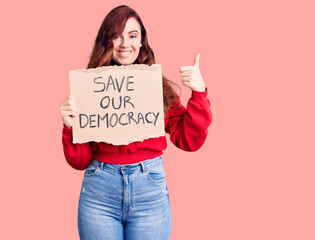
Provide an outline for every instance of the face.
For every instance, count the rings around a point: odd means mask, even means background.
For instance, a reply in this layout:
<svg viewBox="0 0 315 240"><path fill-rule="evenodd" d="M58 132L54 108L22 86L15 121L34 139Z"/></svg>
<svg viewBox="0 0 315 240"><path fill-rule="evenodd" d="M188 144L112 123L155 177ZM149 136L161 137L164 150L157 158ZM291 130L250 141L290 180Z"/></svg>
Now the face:
<svg viewBox="0 0 315 240"><path fill-rule="evenodd" d="M127 20L125 27L121 35L120 35L113 39L113 59L117 64L122 65L126 65L133 64L139 55L141 45L141 31L140 26L136 19L132 17Z"/></svg>

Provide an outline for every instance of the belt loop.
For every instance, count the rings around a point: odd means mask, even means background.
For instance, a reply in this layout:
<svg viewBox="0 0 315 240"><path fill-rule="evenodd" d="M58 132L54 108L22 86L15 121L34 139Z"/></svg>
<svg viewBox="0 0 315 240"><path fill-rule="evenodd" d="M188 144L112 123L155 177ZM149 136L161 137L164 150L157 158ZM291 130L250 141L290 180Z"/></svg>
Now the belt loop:
<svg viewBox="0 0 315 240"><path fill-rule="evenodd" d="M165 160L163 155L161 155L161 158L164 165L165 161Z"/></svg>
<svg viewBox="0 0 315 240"><path fill-rule="evenodd" d="M120 166L119 170L120 168L120 173L121 173L123 180L124 178L124 170L122 166Z"/></svg>
<svg viewBox="0 0 315 240"><path fill-rule="evenodd" d="M100 165L100 169L103 170L105 169L103 169L104 163L105 162L101 162Z"/></svg>
<svg viewBox="0 0 315 240"><path fill-rule="evenodd" d="M147 171L146 170L146 168L143 162L140 162L142 169L143 172Z"/></svg>

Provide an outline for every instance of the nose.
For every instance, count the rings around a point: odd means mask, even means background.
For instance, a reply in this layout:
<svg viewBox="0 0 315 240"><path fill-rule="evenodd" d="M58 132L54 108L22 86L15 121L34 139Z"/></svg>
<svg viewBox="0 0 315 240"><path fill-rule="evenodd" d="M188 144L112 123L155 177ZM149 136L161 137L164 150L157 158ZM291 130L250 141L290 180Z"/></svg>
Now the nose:
<svg viewBox="0 0 315 240"><path fill-rule="evenodd" d="M128 39L127 39L123 37L121 38L120 47L124 48L128 47L129 44Z"/></svg>

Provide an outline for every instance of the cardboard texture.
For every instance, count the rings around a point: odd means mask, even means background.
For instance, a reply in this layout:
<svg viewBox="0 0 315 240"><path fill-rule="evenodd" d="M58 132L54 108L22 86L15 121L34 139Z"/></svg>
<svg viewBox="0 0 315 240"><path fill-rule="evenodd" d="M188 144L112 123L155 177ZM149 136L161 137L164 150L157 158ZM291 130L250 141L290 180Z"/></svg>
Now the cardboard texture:
<svg viewBox="0 0 315 240"><path fill-rule="evenodd" d="M97 142L106 142L115 145L126 145L132 142L163 136L165 135L164 126L163 90L162 79L162 72L160 64L148 65L141 64L139 65L117 66L109 66L90 69L72 70L69 71L70 84L70 94L75 99L78 112L78 116L73 118L73 143L83 143L92 141Z"/></svg>

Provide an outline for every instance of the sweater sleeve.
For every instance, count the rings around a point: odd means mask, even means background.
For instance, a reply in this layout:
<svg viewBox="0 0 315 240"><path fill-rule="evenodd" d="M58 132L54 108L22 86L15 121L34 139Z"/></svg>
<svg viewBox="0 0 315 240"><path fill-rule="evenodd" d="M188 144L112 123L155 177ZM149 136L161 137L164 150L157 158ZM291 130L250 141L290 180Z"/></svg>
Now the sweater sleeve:
<svg viewBox="0 0 315 240"><path fill-rule="evenodd" d="M192 91L192 95L187 104L187 109L181 105L177 107L173 106L168 114L168 121L165 127L165 131L170 134L170 140L179 148L186 151L195 151L199 149L204 143L208 132L207 128L208 128L212 121L212 114L210 110L210 102L207 97L207 88L204 92L200 92Z"/></svg>
<svg viewBox="0 0 315 240"><path fill-rule="evenodd" d="M72 128L68 128L64 126L63 128L62 135L62 140L64 153L66 160L71 167L78 170L84 170L90 163L92 159L92 152L90 143L77 144L73 144L72 141Z"/></svg>

